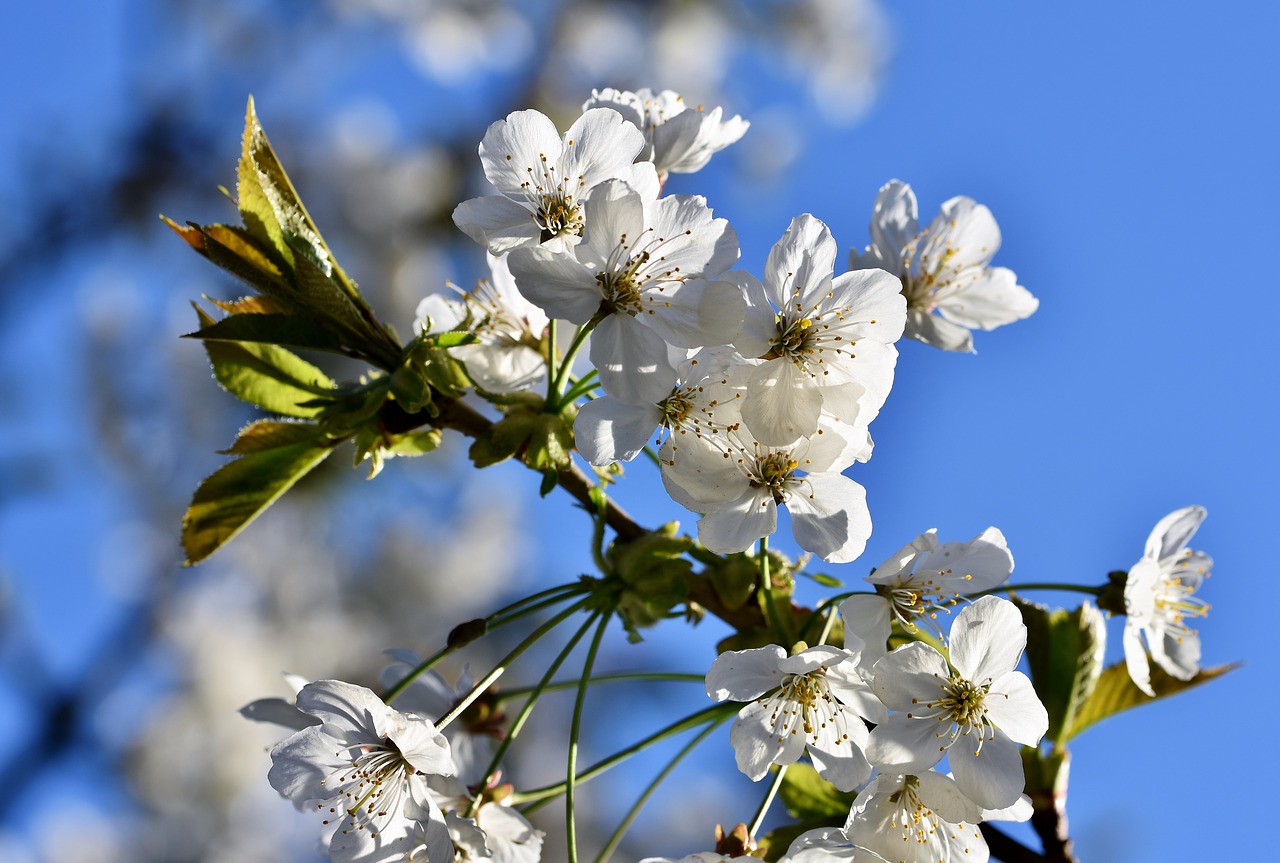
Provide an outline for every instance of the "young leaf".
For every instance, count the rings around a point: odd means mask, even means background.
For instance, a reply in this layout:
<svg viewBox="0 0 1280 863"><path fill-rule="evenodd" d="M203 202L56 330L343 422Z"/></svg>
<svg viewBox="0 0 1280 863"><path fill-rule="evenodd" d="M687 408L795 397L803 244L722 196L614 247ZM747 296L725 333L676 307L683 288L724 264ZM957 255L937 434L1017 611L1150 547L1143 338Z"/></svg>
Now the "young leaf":
<svg viewBox="0 0 1280 863"><path fill-rule="evenodd" d="M207 558L242 530L301 478L332 452L334 443L303 442L248 453L221 467L200 484L183 519L182 540L188 566Z"/></svg>
<svg viewBox="0 0 1280 863"><path fill-rule="evenodd" d="M788 766L779 791L779 798L792 818L802 821L812 821L834 825L843 824L848 815L856 795L852 792L840 792L829 782L821 777L812 766L802 763L796 763Z"/></svg>
<svg viewBox="0 0 1280 863"><path fill-rule="evenodd" d="M1102 670L1106 631L1102 615L1092 603L1086 602L1074 611L1062 609L1050 610L1044 606L1017 599L1017 603L1029 632L1026 653L1034 687L1049 715L1049 726L1045 738L1059 744L1066 742L1065 731L1092 692Z"/></svg>
<svg viewBox="0 0 1280 863"><path fill-rule="evenodd" d="M338 353L342 353L342 345L339 338L315 319L305 314L243 313L230 316L185 336L204 340L253 342Z"/></svg>
<svg viewBox="0 0 1280 863"><path fill-rule="evenodd" d="M304 418L316 416L324 407L314 403L317 396L329 395L336 386L323 372L290 352L274 345L239 341L204 341L217 381L228 391L242 400L279 414ZM196 306L202 328L212 326L213 319Z"/></svg>
<svg viewBox="0 0 1280 863"><path fill-rule="evenodd" d="M220 453L231 455L240 455L288 446L306 441L317 441L322 433L318 426L313 423L294 421L264 420L253 421L240 430L233 445Z"/></svg>
<svg viewBox="0 0 1280 863"><path fill-rule="evenodd" d="M1092 725L1108 717L1133 707L1176 694L1220 676L1239 667L1239 662L1202 669L1190 680L1179 680L1152 663L1151 668L1151 684L1156 694L1155 698L1146 695L1133 684L1124 661L1109 666L1102 672L1092 693L1076 714L1072 723L1063 736L1065 740L1070 740Z"/></svg>

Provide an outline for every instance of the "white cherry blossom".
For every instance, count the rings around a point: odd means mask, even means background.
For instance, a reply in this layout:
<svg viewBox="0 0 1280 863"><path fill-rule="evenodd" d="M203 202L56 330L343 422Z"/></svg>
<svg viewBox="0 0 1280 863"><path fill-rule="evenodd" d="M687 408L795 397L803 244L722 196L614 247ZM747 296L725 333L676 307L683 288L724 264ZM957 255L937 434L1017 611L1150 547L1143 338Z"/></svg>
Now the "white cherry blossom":
<svg viewBox="0 0 1280 863"><path fill-rule="evenodd" d="M562 137L548 117L534 110L515 111L489 127L478 149L485 175L500 194L463 201L453 212L454 223L465 233L497 256L519 247L555 240L571 244L582 234L584 218L581 205L585 194L605 179L623 179L647 197L656 197L659 189L656 172L651 162L633 162L645 144L643 134L616 111L602 107L585 112Z"/></svg>
<svg viewBox="0 0 1280 863"><path fill-rule="evenodd" d="M841 473L847 466L870 457L871 441L864 428L840 426L824 421L813 436L784 447L766 446L749 438L744 429L683 440L678 452L670 438L659 453L664 484L672 498L692 511L706 513L698 522L698 537L704 546L719 553L743 552L759 539L777 531L777 507L787 506L797 544L827 561L841 563L858 558L872 530L863 487Z"/></svg>
<svg viewBox="0 0 1280 863"><path fill-rule="evenodd" d="M734 352L730 347L707 347L676 362L676 384L664 398L655 402L631 402L609 395L592 400L580 408L574 426L577 448L591 464L602 465L633 459L646 445L655 430L677 436L715 434L733 428L741 420L738 405L743 389L730 381Z"/></svg>
<svg viewBox="0 0 1280 863"><path fill-rule="evenodd" d="M549 321L545 313L520 294L508 269L506 258L487 255L492 278L479 281L473 291L465 292L450 284L457 298L439 293L426 296L418 306L415 327L418 331L436 334L464 328L477 336L478 342L453 348L451 354L466 366L467 372L479 387L490 392L506 393L533 388L546 376L546 364L542 349L542 338Z"/></svg>
<svg viewBox="0 0 1280 863"><path fill-rule="evenodd" d="M934 529L921 534L876 568L865 580L877 587L877 597L855 597L868 606L858 613L891 615L904 627L913 628L920 622L936 633L943 633L938 618L939 612L949 613L963 595L985 591L1006 581L1012 573L1014 562L1003 534L996 527L989 527L971 541L939 543ZM877 604L883 607L878 613L870 607Z"/></svg>
<svg viewBox="0 0 1280 863"><path fill-rule="evenodd" d="M873 764L884 772L918 775L937 764L947 753L956 783L968 798L984 808L997 809L1012 805L1022 792L1024 783L1019 744L1036 745L1047 729L1048 717L1028 678L1016 669L1028 636L1018 608L1005 599L986 595L959 612L953 625L949 646L951 665L936 649L919 641L904 645L882 657L873 668L875 693L894 713L872 733L867 753Z"/></svg>
<svg viewBox="0 0 1280 863"><path fill-rule="evenodd" d="M592 98L583 105L584 111L596 107L609 107L617 110L645 134L645 147L641 157L654 163L660 177L664 178L669 173L689 173L703 168L713 154L739 140L751 125L736 115L729 120L722 120L722 110L719 106L705 112L701 106L691 109L677 93L667 89L656 94L646 87L633 92L607 88L592 91Z"/></svg>
<svg viewBox="0 0 1280 863"><path fill-rule="evenodd" d="M762 359L751 376L743 409L744 420L757 440L766 445L782 446L814 433L823 413L841 423L868 425L881 408L891 387L898 353L893 345L902 335L905 319L905 304L898 279L888 273L870 269L833 276L837 245L826 225L808 213L796 217L768 256L763 283L745 275L743 281L749 303L741 338L733 343L743 356Z"/></svg>
<svg viewBox="0 0 1280 863"><path fill-rule="evenodd" d="M715 281L738 257L737 236L726 220L715 218L702 197L679 195L660 199L644 195L622 181L606 181L591 191L584 202L587 226L581 242L571 248L545 246L515 250L509 257L509 265L521 293L552 316L581 325L598 319L589 352L606 392L631 403L655 402L667 396L677 377L669 357L670 347L691 348L728 343L740 330L745 303L737 284Z"/></svg>
<svg viewBox="0 0 1280 863"><path fill-rule="evenodd" d="M899 275L907 302L906 336L946 350L973 352L971 329L988 330L1029 316L1038 308L1038 300L1020 285L1011 269L988 266L1001 243L1000 231L989 209L962 195L948 200L925 230L919 228L916 199L909 185L895 179L881 188L873 208L870 230L872 242L861 255L851 250L849 269L879 268Z"/></svg>
<svg viewBox="0 0 1280 863"><path fill-rule="evenodd" d="M807 750L817 772L842 791L852 790L868 778L872 769L863 753L868 733L864 720L853 705L862 695L864 682L857 672L859 654L827 645L806 648L789 657L783 647L773 646L723 653L714 661L706 677L707 694L716 700L748 701L731 727L730 736L739 769L755 782L764 777L771 765L792 764Z"/></svg>
<svg viewBox="0 0 1280 863"><path fill-rule="evenodd" d="M433 775L452 775L455 771L448 742L430 721L389 708L371 690L339 681L327 680L308 684L297 695L297 708L322 723L300 730L273 748L269 782L300 809L318 811L330 833L327 850L334 863L378 863L406 858L417 847L425 845L430 863L447 863L453 852L442 812L429 793L428 778Z"/></svg>
<svg viewBox="0 0 1280 863"><path fill-rule="evenodd" d="M880 773L857 795L844 830L850 839L898 863L985 863L989 858L989 848L976 825L983 820L983 810L960 791L953 779L934 771L925 771L918 775Z"/></svg>
<svg viewBox="0 0 1280 863"><path fill-rule="evenodd" d="M1169 674L1181 680L1190 680L1199 669L1201 648L1198 633L1186 625L1185 618L1205 616L1210 606L1193 594L1212 568L1212 559L1202 552L1190 550L1186 546L1207 514L1203 507L1192 506L1174 511L1160 520L1147 539L1144 555L1129 571L1124 590L1126 617L1123 640L1126 665L1133 682L1148 695L1153 695L1147 653L1143 646L1144 638L1152 659Z"/></svg>

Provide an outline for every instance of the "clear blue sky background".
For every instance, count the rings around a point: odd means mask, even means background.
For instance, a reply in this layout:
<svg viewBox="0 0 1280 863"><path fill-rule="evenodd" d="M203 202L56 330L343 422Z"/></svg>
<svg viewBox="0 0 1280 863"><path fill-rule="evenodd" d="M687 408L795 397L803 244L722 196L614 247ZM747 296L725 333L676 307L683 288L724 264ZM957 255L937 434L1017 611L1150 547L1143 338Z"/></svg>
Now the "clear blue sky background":
<svg viewBox="0 0 1280 863"><path fill-rule="evenodd" d="M1276 4L1237 2L1161 6L1091 2L1062 6L1014 2L900 4L890 10L898 41L882 95L863 122L847 130L808 121L798 166L783 184L731 185L723 172L673 183L673 191L700 191L740 232L744 266L756 270L793 215L808 211L827 221L844 248L865 244L871 203L881 182L897 177L913 184L926 222L945 198L966 193L992 208L1005 238L995 263L1012 268L1042 304L1031 320L976 337L978 356L957 356L904 342L894 392L873 429L877 454L850 474L866 486L876 529L865 558L839 574L852 580L918 532L935 526L944 539L967 539L992 523L1004 530L1017 561L1015 580L1095 582L1137 560L1150 527L1168 511L1195 502L1210 514L1193 544L1215 556L1215 573L1203 592L1215 608L1201 627L1205 663L1247 662L1227 679L1098 726L1075 744L1069 810L1078 851L1084 861L1160 861L1262 858L1267 814L1261 803L1278 706L1271 599L1278 482L1275 363L1269 334L1280 313L1276 273L1280 76L1273 43L1280 26ZM7 164L30 124L55 122L83 140L83 159L110 159L110 131L127 95L119 75L126 26L117 3L56 3L10 9L0 33L0 68L7 83L0 127L0 164ZM74 669L109 611L66 608L67 590L96 591L84 575L97 566L95 534L112 502L83 487L76 496L47 496L0 511L0 562L19 586L18 597L49 635L58 666ZM21 422L0 426L10 456L23 451L38 427L71 458L90 442L58 422L78 388L47 336L67 324L66 291L23 302L21 334L0 348L6 396L26 398L3 409ZM640 479L621 495L649 523L689 516ZM237 105L225 122L229 171L240 121ZM54 277L74 280L81 263L71 250ZM0 730L22 718L0 692ZM12 381L40 368L41 391ZM58 541L70 522L84 542ZM1113 652L1118 656L1119 621L1112 621Z"/></svg>

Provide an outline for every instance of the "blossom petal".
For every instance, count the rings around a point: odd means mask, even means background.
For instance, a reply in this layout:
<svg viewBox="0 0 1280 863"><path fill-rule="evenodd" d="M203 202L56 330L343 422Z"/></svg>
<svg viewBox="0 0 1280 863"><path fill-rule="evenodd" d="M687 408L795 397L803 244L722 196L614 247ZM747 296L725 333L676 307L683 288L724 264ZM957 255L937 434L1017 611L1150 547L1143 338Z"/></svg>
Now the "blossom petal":
<svg viewBox="0 0 1280 863"><path fill-rule="evenodd" d="M742 408L742 415L750 431L760 443L770 446L786 446L815 432L822 411L823 396L818 388L807 385L807 377L793 362L785 358L777 358L753 367L748 374L748 393Z"/></svg>
<svg viewBox="0 0 1280 863"><path fill-rule="evenodd" d="M1182 551L1195 533L1207 514L1207 510L1200 506L1190 506L1172 512L1160 520L1152 531L1147 541L1145 556L1151 559L1159 561L1174 557Z"/></svg>
<svg viewBox="0 0 1280 863"><path fill-rule="evenodd" d="M978 599L960 612L952 627L949 647L952 665L967 679L979 684L999 678L1015 668L1026 644L1027 631L1020 612L1012 602L995 596L986 596Z"/></svg>
<svg viewBox="0 0 1280 863"><path fill-rule="evenodd" d="M770 709L754 701L741 710L730 729L730 740L735 752L735 758L738 768L753 781L757 781L765 775L772 764L783 763L779 759L784 757L785 747L772 732L767 713Z"/></svg>
<svg viewBox="0 0 1280 863"><path fill-rule="evenodd" d="M553 164L559 160L563 147L560 134L551 120L540 112L531 109L513 112L502 120L496 121L489 126L479 146L479 155L487 179L501 194L514 198L524 198L526 184L530 182L530 169L537 171L539 182L544 164Z"/></svg>
<svg viewBox="0 0 1280 863"><path fill-rule="evenodd" d="M909 711L915 701L929 701L938 697L944 683L950 679L950 670L941 654L931 646L918 642L913 642L897 648L877 661L873 667L873 687L878 697L892 710Z"/></svg>
<svg viewBox="0 0 1280 863"><path fill-rule="evenodd" d="M901 264L903 248L919 234L918 211L916 197L908 184L895 179L881 187L874 202L870 228L872 244L881 260L892 265L891 269L896 270Z"/></svg>
<svg viewBox="0 0 1280 863"><path fill-rule="evenodd" d="M745 551L759 539L774 534L777 526L777 508L772 498L766 492L759 492L748 487L746 493L709 513L698 522L698 536L701 543L714 552L723 554Z"/></svg>
<svg viewBox="0 0 1280 863"><path fill-rule="evenodd" d="M871 731L866 750L866 754L872 764L882 771L915 774L928 770L940 761L944 751L939 742L939 735L943 730L941 724L935 721L910 718L906 713L891 713L887 720Z"/></svg>
<svg viewBox="0 0 1280 863"><path fill-rule="evenodd" d="M1126 621L1122 640L1126 665L1130 678L1137 687L1147 695L1154 697L1155 693L1150 681L1150 670L1148 658L1142 642L1139 626L1134 623L1133 619L1129 617Z"/></svg>
<svg viewBox="0 0 1280 863"><path fill-rule="evenodd" d="M948 320L965 327L989 330L1028 317L1038 309L1039 301L1026 288L1018 284L1015 274L1007 268L995 267L983 270L970 281L965 281L961 289L938 297L936 305L939 313Z"/></svg>
<svg viewBox="0 0 1280 863"><path fill-rule="evenodd" d="M944 350L973 353L972 331L960 325L919 309L908 309L904 336Z"/></svg>
<svg viewBox="0 0 1280 863"><path fill-rule="evenodd" d="M782 310L793 309L798 303L804 308L810 308L823 296L829 293L838 247L827 226L811 214L805 213L795 217L781 238L772 248L766 261L764 283L768 298L775 307Z"/></svg>
<svg viewBox="0 0 1280 863"><path fill-rule="evenodd" d="M792 526L798 545L829 562L846 563L856 559L863 551L872 529L870 515L866 505L865 490L862 486L838 473L810 474L804 481L805 487L790 496L787 505L792 517Z"/></svg>
<svg viewBox="0 0 1280 863"><path fill-rule="evenodd" d="M970 743L970 735L962 736L948 751L948 761L957 784L968 797L984 809L1000 809L1013 805L1022 793L1025 783L1019 746L997 729L994 738L988 738L979 749Z"/></svg>
<svg viewBox="0 0 1280 863"><path fill-rule="evenodd" d="M553 317L566 320L579 325L587 323L600 307L602 296L594 273L576 259L572 253L547 247L518 248L507 256L508 266L521 295Z"/></svg>
<svg viewBox="0 0 1280 863"><path fill-rule="evenodd" d="M541 232L531 216L530 211L516 202L501 196L485 196L462 201L453 211L453 220L459 229L476 242L487 247L490 253L500 255L517 248L537 245Z"/></svg>
<svg viewBox="0 0 1280 863"><path fill-rule="evenodd" d="M851 791L863 783L871 776L871 766L862 749L850 740L843 740L830 747L811 741L808 746L810 758L818 773L840 791ZM849 722L850 727L861 725L860 721ZM865 737L865 725L863 731Z"/></svg>
<svg viewBox="0 0 1280 863"><path fill-rule="evenodd" d="M1032 747L1038 744L1048 728L1048 717L1047 712L1026 675L1018 671L1013 671L993 682L984 702L988 716L1012 740Z"/></svg>
<svg viewBox="0 0 1280 863"><path fill-rule="evenodd" d="M587 403L580 408L574 424L574 434L578 450L589 463L599 466L633 459L645 446L661 420L661 414L655 404L632 404L610 396L606 396Z"/></svg>
<svg viewBox="0 0 1280 863"><path fill-rule="evenodd" d="M951 777L934 771L927 771L917 776L918 784L917 795L922 803L932 810L944 821L953 824L965 823L976 824L980 822L983 816L982 809L962 792Z"/></svg>
<svg viewBox="0 0 1280 863"><path fill-rule="evenodd" d="M844 622L845 648L851 650L850 643L855 638L861 643L861 665L868 668L887 653L887 644L891 629L890 614L890 603L879 595L856 595L846 600L840 607L840 614Z"/></svg>
<svg viewBox="0 0 1280 863"><path fill-rule="evenodd" d="M640 404L659 402L670 394L676 382L676 371L668 358L669 352L667 343L655 332L638 319L622 314L612 314L605 317L595 329L589 351L590 359L599 372L599 378L607 393L628 402Z"/></svg>
<svg viewBox="0 0 1280 863"><path fill-rule="evenodd" d="M779 686L782 681L782 673L779 668L779 663L788 656L786 650L777 644L764 647L721 653L713 663L706 677L706 687L708 695L717 701L750 701Z"/></svg>

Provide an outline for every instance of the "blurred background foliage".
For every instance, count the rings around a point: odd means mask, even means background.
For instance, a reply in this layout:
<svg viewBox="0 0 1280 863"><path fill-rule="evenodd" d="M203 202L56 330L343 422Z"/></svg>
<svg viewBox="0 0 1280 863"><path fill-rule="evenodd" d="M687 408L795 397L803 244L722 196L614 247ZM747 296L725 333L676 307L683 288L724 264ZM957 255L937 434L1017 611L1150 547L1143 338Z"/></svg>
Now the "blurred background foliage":
<svg viewBox="0 0 1280 863"><path fill-rule="evenodd" d="M0 380L0 513L11 541L0 555L0 777L0 858L9 863L215 863L314 858L314 823L295 817L265 782L268 748L281 733L242 720L234 710L257 697L288 694L281 671L374 684L381 650L397 646L432 652L450 627L537 586L568 580L587 568L585 518L580 549L534 541L557 516L533 511L535 481L516 468L474 474L456 440L435 457L393 468L368 485L338 459L318 471L215 559L195 569L180 570L176 529L191 492L252 413L213 385L200 345L175 338L195 328L192 298L237 296L237 285L198 259L157 222L157 213L209 223L233 217L216 186L232 185L244 100L252 92L273 142L315 218L380 315L408 334L418 300L451 279L465 286L482 273L483 260L449 220L455 203L482 190L476 146L487 124L518 108L536 107L566 125L594 86L669 87L752 120L749 138L698 177L696 190L713 196L732 173L761 188L778 188L800 154L801 115L849 125L872 104L892 41L874 0L614 0L219 0L106 0L88 7L56 2L25 15L7 38L49 41L8 46L21 57L0 148L0 342L6 374ZM708 841L708 825L732 816L728 798L695 776L687 802L652 816L672 848ZM670 721L660 687L638 704L605 708L606 723ZM517 747L513 772L549 782L562 762L557 752ZM469 655L476 666L501 654L499 638ZM610 821L634 795L588 813ZM644 645L626 654L627 668L645 663ZM563 720L546 708L541 730L554 731ZM618 859L633 859L653 849L623 846ZM552 827L545 859L557 859L558 839Z"/></svg>

